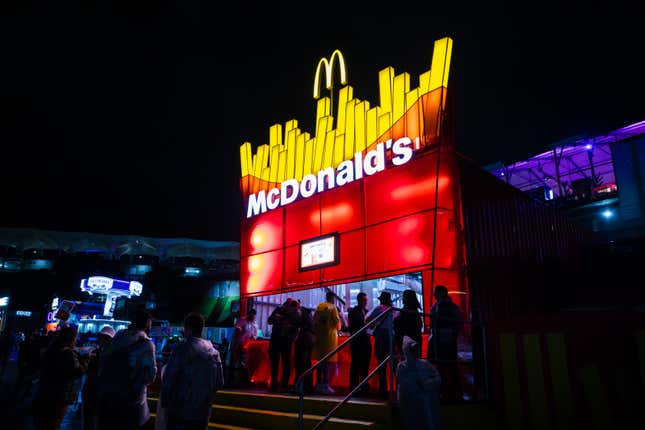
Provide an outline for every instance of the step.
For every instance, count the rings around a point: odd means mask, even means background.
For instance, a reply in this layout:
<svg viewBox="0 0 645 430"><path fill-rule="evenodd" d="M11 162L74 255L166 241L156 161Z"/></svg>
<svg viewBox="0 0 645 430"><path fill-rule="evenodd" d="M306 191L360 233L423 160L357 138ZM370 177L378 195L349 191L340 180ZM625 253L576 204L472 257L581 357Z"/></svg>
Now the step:
<svg viewBox="0 0 645 430"><path fill-rule="evenodd" d="M273 430L294 429L298 429L298 413L284 412L241 407L216 405L212 407L214 411L212 421L222 423L237 425L248 425L263 430ZM366 421L344 418L331 418L321 429L348 430L376 430L382 428L372 421ZM320 415L305 414L303 417L303 429L310 430L324 418Z"/></svg>
<svg viewBox="0 0 645 430"><path fill-rule="evenodd" d="M253 429L249 427L243 427L232 425L209 422L208 427L209 429L230 430L256 430L258 429ZM151 412L150 416L150 420L143 426L143 430L154 430L155 426L156 414Z"/></svg>
<svg viewBox="0 0 645 430"><path fill-rule="evenodd" d="M244 407L255 409L276 411L280 412L297 413L299 409L299 398L295 395L275 394L264 392L233 390L219 390L216 395L215 404L220 405ZM386 402L382 401L361 399L351 399L337 411L333 414L335 418L341 418L363 420L380 423L386 423L389 419L389 409ZM304 396L304 413L324 416L344 398L337 396Z"/></svg>

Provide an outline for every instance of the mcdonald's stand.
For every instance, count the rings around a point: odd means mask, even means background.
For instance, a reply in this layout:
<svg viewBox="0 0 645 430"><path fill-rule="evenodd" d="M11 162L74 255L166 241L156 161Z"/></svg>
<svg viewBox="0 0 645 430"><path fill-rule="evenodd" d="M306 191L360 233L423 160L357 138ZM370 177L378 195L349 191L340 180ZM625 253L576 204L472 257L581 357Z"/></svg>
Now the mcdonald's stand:
<svg viewBox="0 0 645 430"><path fill-rule="evenodd" d="M240 251L240 292L242 313L253 306L265 336L269 329L264 319L288 298L303 298L302 305L314 309L322 292L333 292L344 316L358 291L367 293L370 309L378 305L374 300L382 290L397 298L406 289L414 289L425 313L431 309L436 285L444 285L472 330L463 330L464 344L473 361L473 389L467 403L443 405L447 428L582 428L623 421L624 411L637 412L632 406L603 403L603 399L636 398L639 356L616 351L638 351L638 343L618 339L639 339L637 317L607 313L601 318L612 326L598 326L595 313L558 314L566 300L587 288L578 288L580 279L567 285L564 279L575 279L583 249L599 239L551 207L534 200L489 173L455 149L453 124L448 120L453 100L447 90L453 44L451 38L436 40L429 69L418 77L419 86L411 89L409 76L390 67L379 71L379 106L355 98L347 77L345 60L339 50L319 62L315 78L316 122L313 134L299 129L297 119L269 127L269 142L254 149L248 141L240 146L242 209ZM268 383L266 340L252 342L249 358L254 381L260 388ZM610 395L605 393L606 369L622 363ZM339 379L350 360L345 353L338 354ZM336 61L341 75L338 96L334 97L334 72ZM608 339L608 350L600 353L596 334ZM254 405L256 394L236 398ZM329 96L321 96L322 74ZM423 329L427 335L431 322L426 318Z"/></svg>

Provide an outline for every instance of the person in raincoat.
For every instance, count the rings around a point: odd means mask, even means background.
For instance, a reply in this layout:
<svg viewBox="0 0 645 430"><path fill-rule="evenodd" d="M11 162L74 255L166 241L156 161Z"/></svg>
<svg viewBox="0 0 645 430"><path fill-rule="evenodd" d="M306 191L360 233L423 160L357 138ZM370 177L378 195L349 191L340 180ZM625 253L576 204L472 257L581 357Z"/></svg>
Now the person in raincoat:
<svg viewBox="0 0 645 430"><path fill-rule="evenodd" d="M314 323L315 342L313 349L313 359L320 360L337 347L337 332L341 327L341 323L337 308L333 303L326 301L317 306L313 319ZM318 367L317 371L315 391L320 394L333 394L334 390L330 387L329 374L329 363L336 363L338 359L337 354L331 357L327 362Z"/></svg>
<svg viewBox="0 0 645 430"><path fill-rule="evenodd" d="M398 382L397 395L401 414L402 426L403 430L440 430L440 417L439 394L441 379L438 372L427 360L419 359L421 345L409 337L404 335L402 348L403 350L404 360L397 365L396 376Z"/></svg>

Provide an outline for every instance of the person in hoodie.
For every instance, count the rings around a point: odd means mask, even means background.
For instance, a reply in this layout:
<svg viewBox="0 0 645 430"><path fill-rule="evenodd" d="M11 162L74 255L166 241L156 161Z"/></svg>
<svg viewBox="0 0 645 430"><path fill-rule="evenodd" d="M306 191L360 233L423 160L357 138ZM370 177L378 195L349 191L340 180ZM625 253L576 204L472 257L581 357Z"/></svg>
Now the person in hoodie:
<svg viewBox="0 0 645 430"><path fill-rule="evenodd" d="M147 386L155 380L157 370L155 356L155 347L148 335L152 322L151 314L142 309L138 309L133 316L131 325L127 329L119 330L111 342L100 355L98 377L98 412L99 430L128 429L140 429L148 420L150 415L147 400Z"/></svg>
<svg viewBox="0 0 645 430"><path fill-rule="evenodd" d="M177 347L171 356L163 374L161 400L166 412L167 430L202 430L207 429L215 392L223 386L223 369L219 353L212 345L210 341L201 338L205 322L203 316L197 313L189 313L184 320L184 331L185 339Z"/></svg>
<svg viewBox="0 0 645 430"><path fill-rule="evenodd" d="M291 372L291 351L298 332L299 309L300 305L297 301L291 298L287 298L283 305L276 308L268 318L267 323L273 326L269 343L269 354L271 374L271 380L269 388L269 392L287 391L288 389ZM280 364L282 364L282 377L280 385L278 380Z"/></svg>
<svg viewBox="0 0 645 430"><path fill-rule="evenodd" d="M402 347L404 360L399 363L396 370L396 378L398 382L397 395L404 430L440 430L440 416L439 395L441 380L438 372L427 360L419 359L420 351L420 343L407 336L403 336Z"/></svg>

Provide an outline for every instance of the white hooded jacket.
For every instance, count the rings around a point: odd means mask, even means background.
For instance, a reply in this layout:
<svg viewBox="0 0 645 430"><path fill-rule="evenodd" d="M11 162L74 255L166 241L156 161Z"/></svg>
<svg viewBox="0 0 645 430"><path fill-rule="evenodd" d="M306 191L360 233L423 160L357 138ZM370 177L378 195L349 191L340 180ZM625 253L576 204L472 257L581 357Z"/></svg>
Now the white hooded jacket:
<svg viewBox="0 0 645 430"><path fill-rule="evenodd" d="M189 337L177 346L164 370L162 384L162 405L166 410L168 414L172 414L177 420L208 421L215 392L223 385L223 371L219 353L212 345L210 341L195 337Z"/></svg>
<svg viewBox="0 0 645 430"><path fill-rule="evenodd" d="M399 363L396 372L398 384L397 392L403 426L404 430L440 430L440 423L439 391L441 379L436 369L426 360L418 359L420 345L409 337L405 336L403 340L403 352L405 360Z"/></svg>

